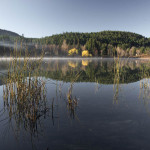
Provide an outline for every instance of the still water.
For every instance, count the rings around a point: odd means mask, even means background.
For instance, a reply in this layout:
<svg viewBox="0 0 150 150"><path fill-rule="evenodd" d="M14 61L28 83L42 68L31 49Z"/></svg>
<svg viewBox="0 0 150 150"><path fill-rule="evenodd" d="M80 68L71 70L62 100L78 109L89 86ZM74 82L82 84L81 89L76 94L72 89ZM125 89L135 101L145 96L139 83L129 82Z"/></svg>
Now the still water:
<svg viewBox="0 0 150 150"><path fill-rule="evenodd" d="M8 62L4 61L0 62L0 85L0 150L31 150L35 149L40 150L135 150L146 150L150 149L150 84L149 80L150 70L150 61L146 60L130 59L121 59L119 60L107 59L46 59L43 61L39 76L45 80L46 100L46 106L49 110L40 115L32 122L22 115L10 114L10 110L4 105L3 94L3 75L7 72ZM69 98L73 100L73 104L70 106L68 102Z"/></svg>

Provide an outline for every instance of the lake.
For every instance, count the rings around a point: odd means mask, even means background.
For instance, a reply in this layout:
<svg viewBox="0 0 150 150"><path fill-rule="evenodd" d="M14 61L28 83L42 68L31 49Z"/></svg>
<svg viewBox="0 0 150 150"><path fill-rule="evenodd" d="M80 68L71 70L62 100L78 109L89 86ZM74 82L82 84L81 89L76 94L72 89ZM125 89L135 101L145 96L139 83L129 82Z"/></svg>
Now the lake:
<svg viewBox="0 0 150 150"><path fill-rule="evenodd" d="M47 108L39 111L36 119L33 120L24 114L24 110L20 110L18 105L13 104L11 105L6 103L3 97L5 85L3 85L3 77L7 72L8 62L4 60L0 62L0 131L0 149L5 150L31 150L35 149L40 150L134 150L145 150L150 149L150 98L150 60L134 59L94 59L74 59L43 59L39 74L39 80L44 80L45 84L44 90L45 96L44 103L38 101L39 108L43 107ZM16 110L14 115L13 110Z"/></svg>

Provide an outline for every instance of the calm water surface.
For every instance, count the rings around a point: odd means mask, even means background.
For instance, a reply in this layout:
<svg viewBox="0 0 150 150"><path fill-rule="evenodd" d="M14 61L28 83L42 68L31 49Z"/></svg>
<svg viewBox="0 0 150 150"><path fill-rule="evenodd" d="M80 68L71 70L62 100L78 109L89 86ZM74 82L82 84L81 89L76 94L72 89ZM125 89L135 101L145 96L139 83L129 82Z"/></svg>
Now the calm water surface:
<svg viewBox="0 0 150 150"><path fill-rule="evenodd" d="M44 60L42 66L40 73L40 77L43 77L46 82L46 92L47 106L50 110L41 116L32 124L25 124L24 118L20 119L11 117L7 109L4 109L3 88L2 75L7 72L8 63L4 61L0 62L1 81L0 92L0 150L31 150L35 149L40 150L133 150L146 150L150 149L150 84L149 80L150 68L150 61L146 60L126 59L122 59L114 61L113 59L101 59L97 60L95 59L71 60L52 59L48 60ZM72 110L70 109L67 102L67 96L70 90L71 92L71 97L77 101L77 103Z"/></svg>

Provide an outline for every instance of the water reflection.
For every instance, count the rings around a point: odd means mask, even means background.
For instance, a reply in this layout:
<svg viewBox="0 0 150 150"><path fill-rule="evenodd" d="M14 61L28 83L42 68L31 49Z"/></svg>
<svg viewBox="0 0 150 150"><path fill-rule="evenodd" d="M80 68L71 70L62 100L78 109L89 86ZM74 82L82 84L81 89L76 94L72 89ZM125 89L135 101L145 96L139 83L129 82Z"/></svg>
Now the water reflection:
<svg viewBox="0 0 150 150"><path fill-rule="evenodd" d="M148 61L136 60L131 60L121 59L118 61L112 59L110 60L102 60L96 61L98 60L93 60L90 62L91 60L72 60L74 61L68 60L70 61L65 60L61 60L57 61L53 60L45 62L47 63L43 65L43 76L45 76L44 72L45 73L47 73L46 77L53 79L60 80L66 82L70 82L70 78L74 76L77 72L78 71L83 71L83 72L76 82L95 82L95 78L99 83L108 84L113 84L116 77L117 69L120 71L119 76L119 83L130 83L138 81L143 78L144 78L143 74L142 69L149 71L150 68L148 63L146 62ZM48 69L48 63L50 67ZM46 72L45 71L45 67L46 69L47 67Z"/></svg>
<svg viewBox="0 0 150 150"><path fill-rule="evenodd" d="M70 67L75 68L78 66L78 63L76 62L69 61L68 64Z"/></svg>
<svg viewBox="0 0 150 150"><path fill-rule="evenodd" d="M117 57L114 61L114 59L108 59L93 60L88 59L70 60L72 59L66 60L61 59L43 60L43 61L41 69L39 76L43 76L49 78L59 80L66 82L70 82L71 78L76 75L77 71L83 71L83 72L76 82L95 82L95 78L97 82L105 84L113 84L116 77L116 73L119 73L116 71L120 71L119 75L120 77L119 82L122 83L130 83L138 81L144 78L149 77L149 73L150 69L149 64L150 63L148 60L144 60L120 59L118 61ZM7 72L8 64L8 62L4 61L0 63L0 71L2 77L3 73Z"/></svg>
<svg viewBox="0 0 150 150"><path fill-rule="evenodd" d="M150 83L149 77L150 69L150 65L149 61L143 60L121 59L118 58L114 59L92 60L87 59L75 60L45 60L42 62L36 78L32 75L26 74L24 82L8 82L3 85L4 99L4 106L0 105L2 109L1 114L1 123L7 120L8 125L10 123L15 133L16 138L21 136L23 131L26 136L25 140L31 139L31 147L24 144L22 138L20 141L23 145L22 149L61 149L80 149L84 148L89 149L111 149L109 148L120 149L131 149L125 144L118 139L122 138L127 144L130 140L132 142L128 144L138 150L138 142L133 141L135 135L136 135L135 139L140 141L137 130L140 130L142 135L148 140L149 139L146 135L147 130L143 128L141 124L138 124L138 121L146 126L149 126L150 121L144 112L149 113ZM7 70L8 66L7 62L3 62L1 78L2 79L4 74L7 74ZM9 145L3 145L1 141L0 144L3 148L10 148ZM148 120L145 124L142 119L143 115ZM141 140L142 147L144 147L145 140ZM3 131L2 125L0 123L0 131ZM29 77L33 81L29 82ZM44 80L44 84L40 81ZM147 141L146 147L148 147L148 143ZM13 149L17 149L15 145ZM136 117L138 113L139 118Z"/></svg>

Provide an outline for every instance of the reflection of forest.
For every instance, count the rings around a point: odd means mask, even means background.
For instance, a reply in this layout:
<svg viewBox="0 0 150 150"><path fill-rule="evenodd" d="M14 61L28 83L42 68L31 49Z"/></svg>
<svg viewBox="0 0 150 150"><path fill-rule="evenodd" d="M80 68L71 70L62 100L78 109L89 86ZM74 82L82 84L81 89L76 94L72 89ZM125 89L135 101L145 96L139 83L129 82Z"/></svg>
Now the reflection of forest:
<svg viewBox="0 0 150 150"><path fill-rule="evenodd" d="M66 82L70 82L80 70L82 73L78 79L77 82L96 82L106 84L113 84L116 72L114 71L116 67L116 62L112 59L104 59L100 60L92 59L94 60L88 59L81 59L77 60L73 59L49 59L51 60L43 61L43 62L40 74L48 78L65 81ZM126 83L135 82L146 77L149 77L150 67L150 63L148 60L126 59L120 59L118 63L119 63L119 83ZM7 62L1 62L0 65L0 70L1 74L7 70L8 64Z"/></svg>
<svg viewBox="0 0 150 150"><path fill-rule="evenodd" d="M79 61L71 60L67 60L69 61L63 60L55 61L55 60L47 62L46 61L46 65L43 66L42 70L43 70L41 75L54 79L61 80L68 82L73 78L74 78L76 74L78 71L82 71L82 73L78 79L77 82L97 82L105 84L113 84L116 72L114 71L116 67L116 63L112 59L97 60L92 60L92 62L89 58L89 60L77 60ZM147 77L149 77L150 67L149 62L145 60L132 60L122 59L118 61L119 65L119 83L127 83L139 81L141 79Z"/></svg>

